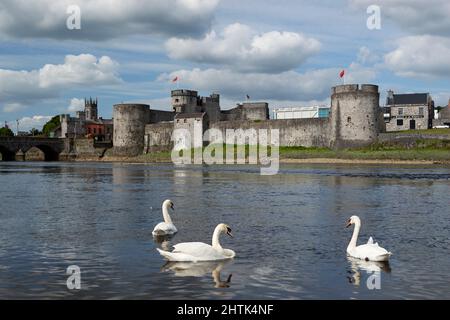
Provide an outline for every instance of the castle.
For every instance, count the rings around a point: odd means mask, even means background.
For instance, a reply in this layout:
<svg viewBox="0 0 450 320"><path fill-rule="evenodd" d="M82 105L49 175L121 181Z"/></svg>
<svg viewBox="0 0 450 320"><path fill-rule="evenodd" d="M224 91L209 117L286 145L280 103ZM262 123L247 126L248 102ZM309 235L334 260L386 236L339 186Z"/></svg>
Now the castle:
<svg viewBox="0 0 450 320"><path fill-rule="evenodd" d="M77 111L75 117L72 117L68 114L64 114L60 115L60 126L54 129L53 134L54 137L65 138L73 138L88 137L93 138L98 141L112 141L113 129L113 119L104 119L98 116L98 100L90 98L85 100L85 106L84 111Z"/></svg>
<svg viewBox="0 0 450 320"><path fill-rule="evenodd" d="M263 102L253 103L249 102L240 104L231 110L221 110L219 94L214 93L207 97L200 97L196 91L188 90L173 90L171 94L173 111L152 110L149 105L141 104L120 104L114 105L113 115L114 129L113 140L114 154L118 156L136 156L140 154L163 150L169 150L173 147L172 134L175 129L193 130L194 124L201 126L203 132L209 129L216 129L222 132L224 137L227 129L239 129L243 132L247 129L278 129L280 133L280 146L328 147L337 149L367 145L376 141L380 132L384 130L381 109L378 104L380 96L378 86L369 84L358 85L352 84L332 87L330 116L326 118L270 120L268 103Z"/></svg>

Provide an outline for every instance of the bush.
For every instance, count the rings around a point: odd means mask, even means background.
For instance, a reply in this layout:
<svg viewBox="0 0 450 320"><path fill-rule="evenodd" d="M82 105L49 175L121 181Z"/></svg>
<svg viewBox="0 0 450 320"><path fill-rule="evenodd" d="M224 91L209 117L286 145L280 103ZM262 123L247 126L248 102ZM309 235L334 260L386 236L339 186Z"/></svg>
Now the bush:
<svg viewBox="0 0 450 320"><path fill-rule="evenodd" d="M0 136L5 137L10 137L14 136L14 134L11 129L10 129L6 127L2 127L4 128L0 128Z"/></svg>
<svg viewBox="0 0 450 320"><path fill-rule="evenodd" d="M51 131L58 127L60 124L60 116L58 115L56 116L55 116L44 125L43 128L42 132L44 135L48 137L49 136Z"/></svg>

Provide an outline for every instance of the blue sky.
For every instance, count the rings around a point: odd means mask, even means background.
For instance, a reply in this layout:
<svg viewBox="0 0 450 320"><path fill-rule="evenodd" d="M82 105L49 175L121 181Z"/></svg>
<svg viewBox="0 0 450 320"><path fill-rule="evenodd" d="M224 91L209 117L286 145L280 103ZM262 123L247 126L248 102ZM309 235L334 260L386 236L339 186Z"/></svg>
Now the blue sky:
<svg viewBox="0 0 450 320"><path fill-rule="evenodd" d="M382 97L380 103L384 103L386 91L392 89L397 92L430 92L438 105L447 104L450 93L450 6L446 0L419 1L415 0L256 1L218 0L128 0L69 0L33 0L0 0L0 122L8 121L15 129L15 120L19 118L21 131L40 126L52 115L75 112L81 108L84 97L99 97L99 115L111 118L113 104L123 102L145 102L158 109L170 110L169 92L177 86L170 81L177 75L180 79L179 87L199 90L202 95L209 95L213 90L221 93L222 109L230 108L250 94L252 100L268 100L271 108L328 103L330 87L341 82L338 76L339 70L346 69L346 82L379 84ZM81 30L67 30L67 6L77 4L81 11ZM367 27L367 8L372 5L380 7L381 29L371 30Z"/></svg>

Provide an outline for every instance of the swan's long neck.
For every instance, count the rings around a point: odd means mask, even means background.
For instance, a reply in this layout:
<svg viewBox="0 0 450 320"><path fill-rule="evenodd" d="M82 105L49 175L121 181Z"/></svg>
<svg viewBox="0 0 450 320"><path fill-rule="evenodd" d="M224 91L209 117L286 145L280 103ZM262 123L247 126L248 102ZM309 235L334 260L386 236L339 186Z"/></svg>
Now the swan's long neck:
<svg viewBox="0 0 450 320"><path fill-rule="evenodd" d="M220 246L219 238L222 231L221 230L220 226L218 226L214 231L212 238L212 247L216 249L222 249L221 244Z"/></svg>
<svg viewBox="0 0 450 320"><path fill-rule="evenodd" d="M168 209L166 205L163 205L162 209L164 221L166 223L170 223L171 225L172 221L172 220L168 212Z"/></svg>
<svg viewBox="0 0 450 320"><path fill-rule="evenodd" d="M361 226L361 222L360 221L356 221L352 237L349 244L347 248L347 250L356 248L357 241Z"/></svg>

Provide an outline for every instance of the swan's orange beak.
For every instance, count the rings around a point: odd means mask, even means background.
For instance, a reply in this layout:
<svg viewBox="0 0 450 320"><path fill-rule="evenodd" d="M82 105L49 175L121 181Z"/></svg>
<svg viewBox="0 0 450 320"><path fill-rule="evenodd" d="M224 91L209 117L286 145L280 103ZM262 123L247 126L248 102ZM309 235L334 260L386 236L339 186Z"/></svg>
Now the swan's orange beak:
<svg viewBox="0 0 450 320"><path fill-rule="evenodd" d="M352 222L351 224L351 220L349 220L346 225L345 227L347 228L351 226Z"/></svg>
<svg viewBox="0 0 450 320"><path fill-rule="evenodd" d="M173 211L174 209L174 205L175 204L171 203L170 207Z"/></svg>
<svg viewBox="0 0 450 320"><path fill-rule="evenodd" d="M231 232L231 228L227 227L227 233L226 231L227 235L228 235L233 238L233 236Z"/></svg>

